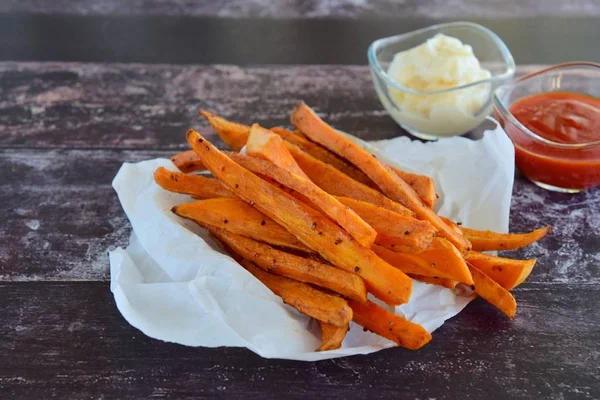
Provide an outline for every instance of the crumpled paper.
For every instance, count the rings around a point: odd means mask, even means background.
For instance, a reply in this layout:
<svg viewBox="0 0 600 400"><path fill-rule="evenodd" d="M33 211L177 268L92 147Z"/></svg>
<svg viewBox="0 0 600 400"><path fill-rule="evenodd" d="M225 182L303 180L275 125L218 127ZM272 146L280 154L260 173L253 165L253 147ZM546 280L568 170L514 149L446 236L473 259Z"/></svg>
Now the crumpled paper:
<svg viewBox="0 0 600 400"><path fill-rule="evenodd" d="M191 201L190 197L165 191L153 182L153 171L160 166L173 170L178 170L169 159L154 159L133 164L124 163L112 183L134 230L127 249L119 248L110 252L111 287L118 309L128 322L150 337L183 345L211 347L228 346L245 347L263 357L311 361L374 352L395 345L389 341L352 324L341 349L324 352L314 352L320 342L320 332L315 322L286 305L230 257L213 237L193 223L170 213L171 206ZM440 198L436 206L440 215L462 222L469 227L507 232L514 171L514 149L503 130L497 126L478 141L457 137L424 144L404 137L367 144L354 138L384 161L404 169L429 175L434 178ZM451 290L414 281L411 301L395 308L396 313L423 326L431 333L461 311L472 298L456 296Z"/></svg>

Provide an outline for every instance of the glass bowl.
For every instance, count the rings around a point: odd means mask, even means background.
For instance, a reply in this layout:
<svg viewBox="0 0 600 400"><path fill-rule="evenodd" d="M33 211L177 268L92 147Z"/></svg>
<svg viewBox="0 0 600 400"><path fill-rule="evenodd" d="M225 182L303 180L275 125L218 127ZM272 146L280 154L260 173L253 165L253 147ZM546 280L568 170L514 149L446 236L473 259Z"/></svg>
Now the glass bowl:
<svg viewBox="0 0 600 400"><path fill-rule="evenodd" d="M585 62L574 62L555 65L527 75L497 89L494 94L493 99L495 116L515 145L516 167L529 179L537 185L546 189L563 192L576 193L585 189L600 185L600 141L572 144L554 142L538 135L519 122L510 111L511 104L524 97L547 92L573 92L600 98L600 64Z"/></svg>
<svg viewBox="0 0 600 400"><path fill-rule="evenodd" d="M515 69L515 65L512 55L502 40L495 33L480 25L467 22L455 22L442 24L400 35L377 40L371 44L368 50L368 57L373 81L380 100L391 117L408 132L421 139L430 140L464 134L479 125L492 111L491 95L496 88L512 79ZM439 33L454 37L471 46L482 67L492 72L490 78L447 89L427 92L411 89L400 84L388 75L388 68L396 53L410 49L422 44ZM429 102L436 96L454 96L459 99L472 97L473 90L486 90L490 95L484 95L486 99L474 113L467 113L459 107L436 107L436 111L427 116L420 115L403 107L393 98L399 95L412 95L411 100Z"/></svg>

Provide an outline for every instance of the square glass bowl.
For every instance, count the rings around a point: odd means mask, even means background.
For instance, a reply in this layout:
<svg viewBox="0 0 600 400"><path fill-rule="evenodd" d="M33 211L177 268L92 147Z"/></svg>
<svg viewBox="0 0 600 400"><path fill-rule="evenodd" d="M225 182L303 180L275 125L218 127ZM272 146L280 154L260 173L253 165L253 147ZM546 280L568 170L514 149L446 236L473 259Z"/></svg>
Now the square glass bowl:
<svg viewBox="0 0 600 400"><path fill-rule="evenodd" d="M574 62L560 64L531 73L499 88L495 92L493 98L495 116L515 145L516 166L526 177L539 186L549 190L572 193L596 186L600 186L600 140L592 142L571 144L554 142L536 134L518 121L510 111L511 105L521 98L543 93L556 92L566 92L577 93L600 98L600 64L585 62Z"/></svg>
<svg viewBox="0 0 600 400"><path fill-rule="evenodd" d="M391 117L408 132L421 139L431 140L464 134L479 125L492 111L492 94L497 87L512 79L515 71L515 65L512 55L502 40L495 33L480 25L467 22L456 22L436 25L423 29L400 35L377 40L371 44L368 50L368 57L373 81L380 100ZM388 75L387 71L396 53L411 49L424 43L438 33L457 38L464 44L470 45L481 66L491 72L490 78L443 90L428 92L419 91L403 86ZM486 100L475 113L465 113L462 109L455 107L436 108L436 112L426 116L420 115L405 109L394 99L399 93L417 96L412 98L418 101L429 102L436 96L452 96L459 99L470 96L474 89L487 91Z"/></svg>

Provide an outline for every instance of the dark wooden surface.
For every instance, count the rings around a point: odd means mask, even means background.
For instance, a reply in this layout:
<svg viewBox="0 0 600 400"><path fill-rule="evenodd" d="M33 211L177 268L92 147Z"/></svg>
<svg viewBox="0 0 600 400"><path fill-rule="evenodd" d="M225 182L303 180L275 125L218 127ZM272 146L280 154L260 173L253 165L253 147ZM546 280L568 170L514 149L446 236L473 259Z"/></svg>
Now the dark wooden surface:
<svg viewBox="0 0 600 400"><path fill-rule="evenodd" d="M560 0L460 0L450 1L428 0L356 0L352 1L332 0L176 0L57 0L46 2L35 0L4 0L0 5L0 12L48 14L65 13L77 15L177 15L212 16L232 18L256 17L281 18L329 18L333 17L360 18L376 16L444 18L465 18L481 16L497 18L516 17L536 17L542 15L572 16L587 15L600 15L600 6L596 0L572 0L568 2Z"/></svg>
<svg viewBox="0 0 600 400"><path fill-rule="evenodd" d="M246 350L190 348L151 340L127 324L117 311L109 289L107 248L126 245L130 227L109 184L122 162L169 156L182 148L187 127L211 132L196 114L200 106L241 122L259 122L267 126L286 123L289 111L298 100L305 99L335 125L366 139L394 137L402 133L382 110L376 98L366 67L322 66L269 66L261 67L43 63L0 62L0 236L0 396L8 398L190 398L207 397L242 398L460 398L600 398L600 232L600 189L576 195L555 194L539 189L521 177L516 178L511 215L512 230L525 230L552 223L554 234L527 249L512 253L517 257L536 257L540 260L528 282L514 292L519 305L517 316L512 322L478 299L434 334L434 341L419 353L396 348L364 356L312 363L262 359Z"/></svg>

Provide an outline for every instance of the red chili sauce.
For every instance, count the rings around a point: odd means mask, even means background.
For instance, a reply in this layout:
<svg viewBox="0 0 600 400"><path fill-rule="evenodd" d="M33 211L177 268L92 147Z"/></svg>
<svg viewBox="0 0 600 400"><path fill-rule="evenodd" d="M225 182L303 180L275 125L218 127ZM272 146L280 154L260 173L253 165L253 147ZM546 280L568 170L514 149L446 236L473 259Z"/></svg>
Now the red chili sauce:
<svg viewBox="0 0 600 400"><path fill-rule="evenodd" d="M549 92L521 98L510 106L510 111L517 120L535 134L555 143L580 146L562 146L545 143L526 134L512 124L505 121L505 128L515 144L517 167L532 180L565 189L584 189L600 184L600 145L586 144L600 141L600 99L582 94L567 92Z"/></svg>

